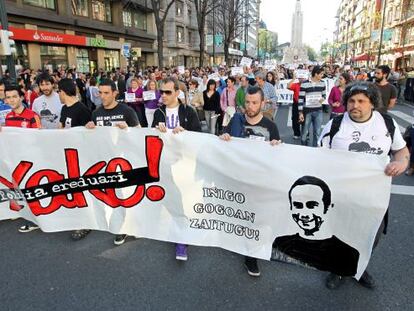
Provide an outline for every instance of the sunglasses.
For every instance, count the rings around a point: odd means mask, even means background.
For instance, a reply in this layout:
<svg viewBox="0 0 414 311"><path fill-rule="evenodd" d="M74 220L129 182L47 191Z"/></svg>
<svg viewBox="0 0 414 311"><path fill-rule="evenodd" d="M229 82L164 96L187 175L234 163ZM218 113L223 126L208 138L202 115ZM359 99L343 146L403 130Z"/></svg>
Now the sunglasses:
<svg viewBox="0 0 414 311"><path fill-rule="evenodd" d="M168 95L172 95L173 91L171 90L160 90L161 95L164 94Z"/></svg>

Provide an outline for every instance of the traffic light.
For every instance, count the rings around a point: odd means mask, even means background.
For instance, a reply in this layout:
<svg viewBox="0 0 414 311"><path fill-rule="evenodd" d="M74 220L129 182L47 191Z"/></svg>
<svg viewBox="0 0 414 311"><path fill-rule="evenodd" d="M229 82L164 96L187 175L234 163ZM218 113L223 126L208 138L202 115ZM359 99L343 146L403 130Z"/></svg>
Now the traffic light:
<svg viewBox="0 0 414 311"><path fill-rule="evenodd" d="M14 36L13 32L6 30L0 30L0 37L1 43L0 54L3 55L11 55L16 53L15 42L14 40L10 39L10 38Z"/></svg>

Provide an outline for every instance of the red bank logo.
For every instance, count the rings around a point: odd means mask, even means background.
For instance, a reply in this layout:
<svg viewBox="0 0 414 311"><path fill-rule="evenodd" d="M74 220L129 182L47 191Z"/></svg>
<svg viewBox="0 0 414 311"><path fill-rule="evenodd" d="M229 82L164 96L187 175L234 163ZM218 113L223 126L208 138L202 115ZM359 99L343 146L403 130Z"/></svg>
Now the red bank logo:
<svg viewBox="0 0 414 311"><path fill-rule="evenodd" d="M145 139L147 167L134 169L128 160L120 157L114 158L107 162L101 161L94 164L81 175L79 164L79 157L77 149L65 149L65 159L67 176L55 170L43 169L33 173L28 177L23 189L21 184L33 166L33 162L21 161L13 172L10 181L0 175L0 183L8 188L0 190L0 202L10 201L10 209L17 211L23 209L19 202L26 201L35 216L51 214L62 207L69 208L83 208L89 206L83 192L87 191L100 201L113 208L121 207L130 208L140 203L145 196L152 201L159 201L163 199L165 191L162 187L154 185L147 187L145 185L160 181L159 167L163 144L162 140L156 136L147 136ZM136 186L133 194L127 198L119 198L114 189ZM46 198L52 198L47 205L43 206L39 201ZM40 183L46 179L46 183Z"/></svg>

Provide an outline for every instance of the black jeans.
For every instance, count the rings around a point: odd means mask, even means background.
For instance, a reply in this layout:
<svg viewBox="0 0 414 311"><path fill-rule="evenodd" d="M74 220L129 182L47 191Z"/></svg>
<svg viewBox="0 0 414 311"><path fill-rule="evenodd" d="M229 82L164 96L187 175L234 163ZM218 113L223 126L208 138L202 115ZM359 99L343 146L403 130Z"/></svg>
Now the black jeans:
<svg viewBox="0 0 414 311"><path fill-rule="evenodd" d="M299 119L299 114L298 103L293 103L292 108L292 127L294 134L294 136L301 136L301 133Z"/></svg>

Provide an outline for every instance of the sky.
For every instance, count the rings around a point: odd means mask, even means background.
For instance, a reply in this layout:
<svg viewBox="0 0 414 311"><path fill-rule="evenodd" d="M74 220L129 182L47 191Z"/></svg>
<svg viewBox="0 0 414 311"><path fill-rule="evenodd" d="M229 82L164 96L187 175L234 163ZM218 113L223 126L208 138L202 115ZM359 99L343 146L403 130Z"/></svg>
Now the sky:
<svg viewBox="0 0 414 311"><path fill-rule="evenodd" d="M336 27L336 21L335 17L341 0L301 0L304 21L303 38L303 42L311 46L318 52L322 43L328 40L333 41L333 33ZM294 12L297 0L262 0L260 11L261 18L267 26L268 30L277 32L279 36L279 44L291 41L291 30L292 16Z"/></svg>

